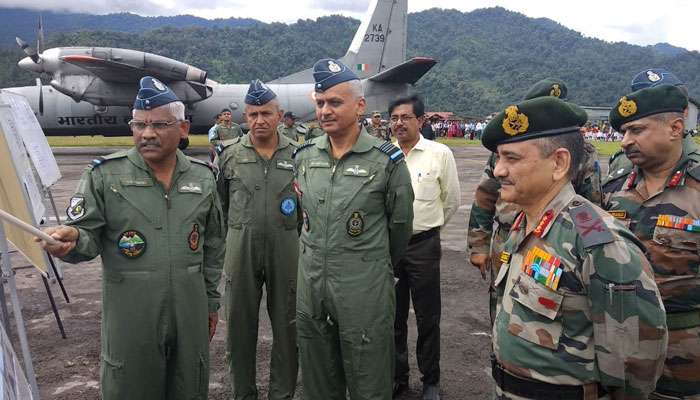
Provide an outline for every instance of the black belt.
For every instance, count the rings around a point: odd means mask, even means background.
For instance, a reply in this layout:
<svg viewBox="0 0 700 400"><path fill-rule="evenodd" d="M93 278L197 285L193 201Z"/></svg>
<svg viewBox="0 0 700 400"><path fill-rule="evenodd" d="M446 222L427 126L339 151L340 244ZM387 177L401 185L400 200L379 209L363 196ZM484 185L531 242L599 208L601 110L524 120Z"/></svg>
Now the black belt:
<svg viewBox="0 0 700 400"><path fill-rule="evenodd" d="M423 231L413 235L410 239L409 244L414 244L430 238L432 237L439 232L440 227L435 227L425 231Z"/></svg>
<svg viewBox="0 0 700 400"><path fill-rule="evenodd" d="M504 391L511 394L532 399L551 399L584 400L584 386L564 385L551 384L518 377L508 372L494 359L492 359L492 376L498 386ZM600 398L607 395L607 391L597 382L597 397Z"/></svg>

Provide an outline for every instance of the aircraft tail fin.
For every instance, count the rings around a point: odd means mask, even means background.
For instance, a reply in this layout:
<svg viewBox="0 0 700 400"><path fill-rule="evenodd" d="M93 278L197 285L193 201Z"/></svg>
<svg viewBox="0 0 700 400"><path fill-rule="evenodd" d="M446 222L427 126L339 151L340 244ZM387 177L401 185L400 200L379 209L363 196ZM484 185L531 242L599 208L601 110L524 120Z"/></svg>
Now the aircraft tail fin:
<svg viewBox="0 0 700 400"><path fill-rule="evenodd" d="M402 63L406 58L407 22L407 0L372 0L366 14L361 23L346 54L341 60L352 69L363 80Z"/></svg>
<svg viewBox="0 0 700 400"><path fill-rule="evenodd" d="M413 85L435 65L437 61L431 58L423 57L417 57L411 59L368 78L369 81L380 83L404 83Z"/></svg>
<svg viewBox="0 0 700 400"><path fill-rule="evenodd" d="M372 0L366 14L363 18L347 52L340 60L355 72L360 79L365 79L404 62L406 57L407 21L407 0ZM269 84L299 83L313 83L312 69L306 69L296 73L270 81Z"/></svg>

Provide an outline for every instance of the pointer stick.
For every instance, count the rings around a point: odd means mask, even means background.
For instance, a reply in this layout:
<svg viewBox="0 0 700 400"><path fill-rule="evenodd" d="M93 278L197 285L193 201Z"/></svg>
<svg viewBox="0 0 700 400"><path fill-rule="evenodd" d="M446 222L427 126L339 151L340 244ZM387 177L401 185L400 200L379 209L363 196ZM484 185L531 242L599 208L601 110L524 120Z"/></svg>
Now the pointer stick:
<svg viewBox="0 0 700 400"><path fill-rule="evenodd" d="M61 243L55 239L42 231L32 226L1 209L0 210L0 219L13 224L23 230L29 233L38 237L46 242L51 245L57 245Z"/></svg>

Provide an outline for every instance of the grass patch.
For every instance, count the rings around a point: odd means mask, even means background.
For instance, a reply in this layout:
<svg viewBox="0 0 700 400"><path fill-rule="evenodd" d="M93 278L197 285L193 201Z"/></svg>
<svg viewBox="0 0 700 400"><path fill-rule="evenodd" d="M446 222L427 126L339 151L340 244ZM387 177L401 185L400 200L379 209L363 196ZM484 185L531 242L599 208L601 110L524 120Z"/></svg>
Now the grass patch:
<svg viewBox="0 0 700 400"><path fill-rule="evenodd" d="M599 156L603 156L608 157L620 150L621 146L620 147L620 142L612 142L594 141L590 141L595 147L599 155Z"/></svg>
<svg viewBox="0 0 700 400"><path fill-rule="evenodd" d="M438 142L446 145L449 147L458 147L477 146L481 146L481 142L478 140L466 140L462 138L446 138L442 137L437 139Z"/></svg>
<svg viewBox="0 0 700 400"><path fill-rule="evenodd" d="M93 136L50 136L52 137L47 137L49 145L52 147L129 147L133 145L133 140L131 136L117 137ZM209 144L207 135L189 135L190 147L208 147Z"/></svg>

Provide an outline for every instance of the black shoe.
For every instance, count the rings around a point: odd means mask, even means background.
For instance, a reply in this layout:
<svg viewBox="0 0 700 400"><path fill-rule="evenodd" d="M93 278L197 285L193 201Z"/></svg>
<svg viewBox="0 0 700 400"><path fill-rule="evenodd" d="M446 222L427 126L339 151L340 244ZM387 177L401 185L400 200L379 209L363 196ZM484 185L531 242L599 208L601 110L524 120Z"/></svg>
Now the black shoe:
<svg viewBox="0 0 700 400"><path fill-rule="evenodd" d="M393 387L392 393L392 397L395 398L404 392L407 391L408 387L408 383L406 382L394 382Z"/></svg>
<svg viewBox="0 0 700 400"><path fill-rule="evenodd" d="M425 384L424 383L423 388L422 400L440 400L439 389L439 385L435 384Z"/></svg>

